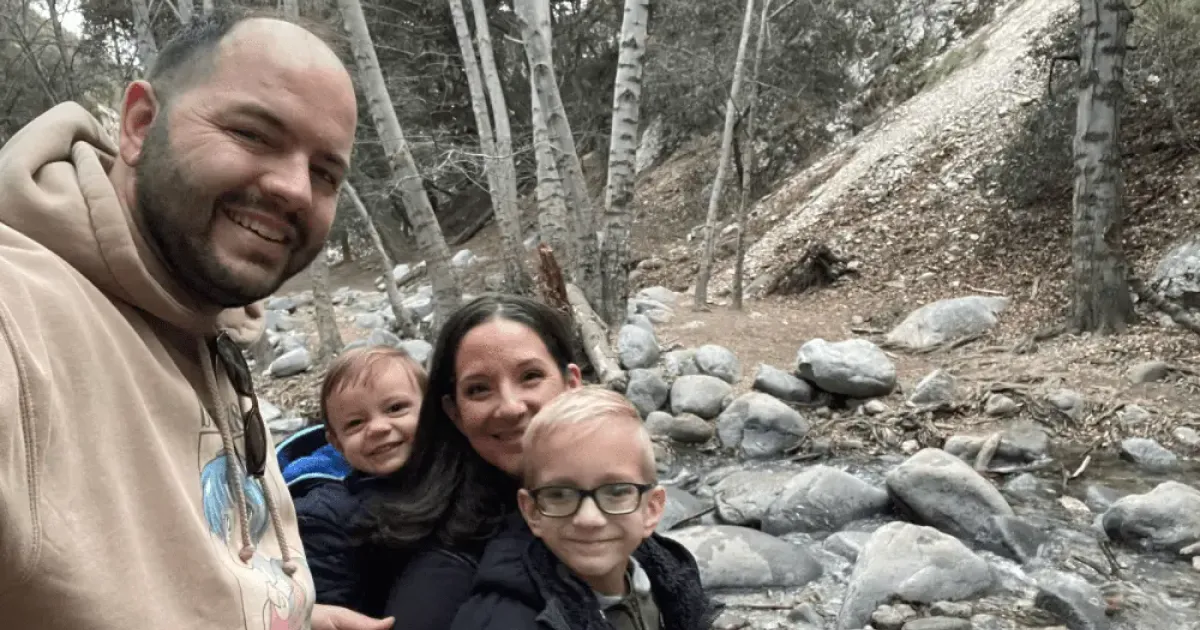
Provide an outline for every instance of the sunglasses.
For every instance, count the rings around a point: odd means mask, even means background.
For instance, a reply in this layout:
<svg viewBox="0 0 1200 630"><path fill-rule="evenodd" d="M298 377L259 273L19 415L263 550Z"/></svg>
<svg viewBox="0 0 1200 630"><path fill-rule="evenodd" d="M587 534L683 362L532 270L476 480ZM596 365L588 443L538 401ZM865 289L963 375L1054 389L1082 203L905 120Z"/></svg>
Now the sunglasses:
<svg viewBox="0 0 1200 630"><path fill-rule="evenodd" d="M221 332L216 339L216 352L238 396L249 398L251 402L250 410L243 411L243 434L247 473L253 477L262 477L265 472L268 449L267 433L260 410L257 397L254 392L253 381L249 367L237 343L225 332Z"/></svg>
<svg viewBox="0 0 1200 630"><path fill-rule="evenodd" d="M565 486L545 486L529 491L539 512L545 516L555 518L565 518L576 514L585 498L591 497L597 508L602 512L609 515L624 515L632 513L639 508L643 495L656 486L652 484L620 483L610 483L588 490Z"/></svg>

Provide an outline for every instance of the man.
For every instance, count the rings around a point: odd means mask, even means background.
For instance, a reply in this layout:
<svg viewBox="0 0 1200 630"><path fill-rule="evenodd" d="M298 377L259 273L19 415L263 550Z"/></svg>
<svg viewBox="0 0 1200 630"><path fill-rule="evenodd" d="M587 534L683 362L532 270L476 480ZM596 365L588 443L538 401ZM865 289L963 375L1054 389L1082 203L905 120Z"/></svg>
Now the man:
<svg viewBox="0 0 1200 630"><path fill-rule="evenodd" d="M383 630L392 620L374 620L340 609L317 606L290 502L238 347L262 332L260 301L309 264L323 249L351 154L357 117L352 80L334 51L309 30L280 19L221 15L198 20L163 48L147 79L127 86L115 145L83 107L68 102L34 120L0 150L0 618L4 627L46 630L247 629Z"/></svg>

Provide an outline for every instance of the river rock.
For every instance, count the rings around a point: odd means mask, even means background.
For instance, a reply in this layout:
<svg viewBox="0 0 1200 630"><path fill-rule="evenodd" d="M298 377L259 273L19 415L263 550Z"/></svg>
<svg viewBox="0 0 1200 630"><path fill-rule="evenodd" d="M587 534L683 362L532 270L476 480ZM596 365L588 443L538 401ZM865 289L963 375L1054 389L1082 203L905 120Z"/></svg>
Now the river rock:
<svg viewBox="0 0 1200 630"><path fill-rule="evenodd" d="M721 346L711 344L707 344L696 348L694 355L695 362L701 373L717 377L729 383L734 384L740 379L741 371L740 363L735 354L731 351Z"/></svg>
<svg viewBox="0 0 1200 630"><path fill-rule="evenodd" d="M1053 570L1042 570L1032 576L1038 587L1035 605L1053 614L1066 624L1070 630L1107 630L1111 625L1105 613L1105 605L1099 589L1076 574Z"/></svg>
<svg viewBox="0 0 1200 630"><path fill-rule="evenodd" d="M799 444L808 433L810 425L798 412L772 396L758 392L748 392L734 400L717 418L718 435L724 447L738 449L748 458L757 459L776 456ZM702 377L683 377L681 379Z"/></svg>
<svg viewBox="0 0 1200 630"><path fill-rule="evenodd" d="M968 296L937 301L924 306L911 313L887 335L888 343L918 350L922 350L969 336L986 332L998 323L998 316L1007 306L1010 299L1006 297Z"/></svg>
<svg viewBox="0 0 1200 630"><path fill-rule="evenodd" d="M635 369L628 372L629 380L626 390L626 396L643 418L647 418L650 413L662 408L667 402L670 391L669 387L656 370L642 369Z"/></svg>
<svg viewBox="0 0 1200 630"><path fill-rule="evenodd" d="M799 351L797 358L797 374L814 383L822 390L855 398L864 399L888 395L896 386L896 372L894 364L878 346L864 339L854 339L832 343L818 338L804 344Z"/></svg>
<svg viewBox="0 0 1200 630"><path fill-rule="evenodd" d="M873 627L879 630L901 630L907 621L917 616L916 610L906 604L885 605L885 604L876 609L871 616L871 620Z"/></svg>
<svg viewBox="0 0 1200 630"><path fill-rule="evenodd" d="M682 489L672 485L665 485L667 497L663 515L656 529L660 533L668 531L680 522L697 516L713 506L713 502L696 496Z"/></svg>
<svg viewBox="0 0 1200 630"><path fill-rule="evenodd" d="M468 249L459 250L452 258L451 261L452 266L458 269L464 269L473 265L478 261L478 257Z"/></svg>
<svg viewBox="0 0 1200 630"><path fill-rule="evenodd" d="M680 376L695 375L699 375L700 371L696 364L694 355L695 351L691 349L669 351L662 356L663 370L664 376L668 382L672 382Z"/></svg>
<svg viewBox="0 0 1200 630"><path fill-rule="evenodd" d="M985 407L985 413L990 416L995 417L1007 417L1019 411L1019 407L1012 399L1005 395L1001 394L991 394L988 398Z"/></svg>
<svg viewBox="0 0 1200 630"><path fill-rule="evenodd" d="M715 428L711 423L693 414L685 413L674 418L667 431L667 436L677 442L689 444L699 444L709 441L715 435Z"/></svg>
<svg viewBox="0 0 1200 630"><path fill-rule="evenodd" d="M699 566L702 584L706 589L784 587L801 587L818 578L822 573L821 565L803 548L757 530L729 525L695 526L669 532L669 536L679 542L691 552Z"/></svg>
<svg viewBox="0 0 1200 630"><path fill-rule="evenodd" d="M1046 456L1049 446L1049 437L1041 427L1031 422L1017 422L1006 428L1001 435L1001 440L993 457L994 461L1019 464L1037 461ZM982 447L990 436L955 435L947 439L943 445L943 450L972 464Z"/></svg>
<svg viewBox="0 0 1200 630"><path fill-rule="evenodd" d="M971 622L967 619L941 616L934 616L909 621L903 626L903 630L973 630Z"/></svg>
<svg viewBox="0 0 1200 630"><path fill-rule="evenodd" d="M932 372L919 381L909 398L909 402L918 405L933 405L952 402L955 398L956 378L944 370L939 369Z"/></svg>
<svg viewBox="0 0 1200 630"><path fill-rule="evenodd" d="M1169 366L1166 362L1160 361L1148 361L1137 364L1130 368L1127 373L1127 377L1130 382L1134 384L1139 384L1155 382L1165 380L1171 371Z"/></svg>
<svg viewBox="0 0 1200 630"><path fill-rule="evenodd" d="M939 449L925 448L888 473L886 480L888 490L897 502L916 516L920 522L931 525L965 540L985 539L992 534L991 516L1013 516L1013 511L998 489L960 459Z"/></svg>
<svg viewBox="0 0 1200 630"><path fill-rule="evenodd" d="M930 614L938 616L968 619L973 615L973 609L971 604L966 602L940 601L933 603L930 607Z"/></svg>
<svg viewBox="0 0 1200 630"><path fill-rule="evenodd" d="M270 365L268 370L271 375L276 378L284 378L296 375L306 371L311 368L311 357L306 348L297 348L286 353L274 360Z"/></svg>
<svg viewBox="0 0 1200 630"><path fill-rule="evenodd" d="M868 532L856 531L841 531L831 535L823 541L824 548L830 552L848 559L852 563L856 561L872 534Z"/></svg>
<svg viewBox="0 0 1200 630"><path fill-rule="evenodd" d="M659 347L654 333L643 328L628 324L621 327L618 337L618 353L621 365L628 370L653 367L659 359Z"/></svg>
<svg viewBox="0 0 1200 630"><path fill-rule="evenodd" d="M423 319L433 314L434 306L432 294L417 293L419 294L405 298L402 302L402 306L410 312L416 319Z"/></svg>
<svg viewBox="0 0 1200 630"><path fill-rule="evenodd" d="M1123 540L1146 548L1178 551L1200 540L1200 490L1176 481L1167 481L1160 484L1148 493L1125 496L1112 504L1102 517L1102 526L1107 535L1114 540Z"/></svg>
<svg viewBox="0 0 1200 630"><path fill-rule="evenodd" d="M785 486L766 512L762 525L763 531L776 535L797 532L835 532L852 521L879 515L888 508L889 500L886 490L871 485L842 470L823 465L816 465L794 476Z"/></svg>
<svg viewBox="0 0 1200 630"><path fill-rule="evenodd" d="M296 310L297 306L295 298L291 296L283 296L281 297L273 297L267 300L265 307L268 311L281 311L290 313Z"/></svg>
<svg viewBox="0 0 1200 630"><path fill-rule="evenodd" d="M1082 395L1073 390L1065 389L1059 389L1049 394L1046 399L1049 403L1062 412L1072 420L1079 420L1086 411L1086 402Z"/></svg>
<svg viewBox="0 0 1200 630"><path fill-rule="evenodd" d="M640 327L651 333L655 332L653 324L647 316L639 313L640 314L631 314L626 319L626 324Z"/></svg>
<svg viewBox="0 0 1200 630"><path fill-rule="evenodd" d="M1151 419L1151 414L1145 409L1135 404L1129 404L1124 406L1121 410L1117 412L1117 417L1120 422L1127 426L1137 426L1143 424Z"/></svg>
<svg viewBox="0 0 1200 630"><path fill-rule="evenodd" d="M1192 449L1200 449L1200 432L1190 427L1178 427L1173 431L1172 436L1179 444Z"/></svg>
<svg viewBox="0 0 1200 630"><path fill-rule="evenodd" d="M1176 455L1162 446L1154 440L1146 438L1128 438L1121 441L1121 454L1122 458L1132 461L1145 470L1153 472L1165 472L1175 469L1179 463Z"/></svg>
<svg viewBox="0 0 1200 630"><path fill-rule="evenodd" d="M676 304L678 296L675 292L668 288L663 286L654 286L641 289L636 295L636 298L642 300L653 301L665 306L673 308Z"/></svg>
<svg viewBox="0 0 1200 630"><path fill-rule="evenodd" d="M864 627L876 607L895 597L907 602L931 603L940 600L965 600L981 594L992 586L994 577L987 563L958 540L932 528L892 521L874 532L855 563L836 623L837 630L851 630Z"/></svg>
<svg viewBox="0 0 1200 630"><path fill-rule="evenodd" d="M377 328L372 330L367 339L368 346L382 346L397 347L401 340L394 332L381 328Z"/></svg>
<svg viewBox="0 0 1200 630"><path fill-rule="evenodd" d="M732 387L726 382L710 375L687 375L675 379L670 391L670 407L673 414L691 413L705 419L712 419L721 414L732 395Z"/></svg>
<svg viewBox="0 0 1200 630"><path fill-rule="evenodd" d="M401 341L397 344L399 348L405 352L416 362L428 368L433 352L433 346L428 342L422 339L410 339Z"/></svg>
<svg viewBox="0 0 1200 630"><path fill-rule="evenodd" d="M1118 490L1099 484L1092 483L1088 485L1085 492L1085 503L1089 509L1097 513L1102 513L1108 510L1122 495Z"/></svg>
<svg viewBox="0 0 1200 630"><path fill-rule="evenodd" d="M674 423L674 417L669 413L662 411L652 411L644 418L644 426L651 436L658 437L669 437L670 430Z"/></svg>
<svg viewBox="0 0 1200 630"><path fill-rule="evenodd" d="M287 332L295 329L296 325L295 320L282 311L267 310L265 316L265 320L264 324L265 330L280 332Z"/></svg>
<svg viewBox="0 0 1200 630"><path fill-rule="evenodd" d="M738 470L723 478L712 487L716 501L718 517L726 523L751 527L759 527L766 512L796 473L791 470Z"/></svg>
<svg viewBox="0 0 1200 630"><path fill-rule="evenodd" d="M1192 236L1174 247L1160 260L1150 281L1151 286L1169 299L1176 302L1189 309L1200 309L1200 236Z"/></svg>
<svg viewBox="0 0 1200 630"><path fill-rule="evenodd" d="M813 395L812 387L805 381L785 371L767 364L759 364L756 373L753 388L787 402L807 403L812 401Z"/></svg>

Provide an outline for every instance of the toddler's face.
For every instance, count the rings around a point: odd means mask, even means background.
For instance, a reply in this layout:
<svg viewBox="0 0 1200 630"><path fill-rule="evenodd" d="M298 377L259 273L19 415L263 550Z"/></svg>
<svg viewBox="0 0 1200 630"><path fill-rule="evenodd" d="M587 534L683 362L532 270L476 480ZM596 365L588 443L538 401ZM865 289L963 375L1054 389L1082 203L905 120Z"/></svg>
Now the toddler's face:
<svg viewBox="0 0 1200 630"><path fill-rule="evenodd" d="M561 426L545 436L526 457L532 457L536 471L529 490L522 490L519 497L522 513L534 534L543 540L561 561L595 590L607 594L619 594L625 591L624 577L630 555L654 530L661 518L665 504L665 489L649 482L643 469L643 445L634 433L616 423L598 426ZM593 496L580 499L580 491L593 491Z"/></svg>
<svg viewBox="0 0 1200 630"><path fill-rule="evenodd" d="M327 435L331 444L341 452L355 469L376 476L387 475L399 469L407 460L410 455L423 395L415 378L405 366L398 363L379 372L375 378L359 383L352 383L332 393L326 402L327 416Z"/></svg>

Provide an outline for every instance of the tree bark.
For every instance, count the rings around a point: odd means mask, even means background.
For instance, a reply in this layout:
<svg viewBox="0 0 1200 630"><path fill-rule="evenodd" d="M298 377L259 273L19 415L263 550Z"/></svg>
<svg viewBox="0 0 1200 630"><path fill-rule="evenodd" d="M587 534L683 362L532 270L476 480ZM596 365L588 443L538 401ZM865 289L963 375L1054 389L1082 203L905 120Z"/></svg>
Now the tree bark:
<svg viewBox="0 0 1200 630"><path fill-rule="evenodd" d="M630 217L635 188L635 167L642 86L642 78L650 0L626 0L620 37L620 48L614 89L607 185L603 220L604 236L601 257L602 299L600 303L600 314L610 327L617 327L624 321L629 287Z"/></svg>
<svg viewBox="0 0 1200 630"><path fill-rule="evenodd" d="M298 0L281 0L282 7L286 15L297 17L299 16L299 4Z"/></svg>
<svg viewBox="0 0 1200 630"><path fill-rule="evenodd" d="M64 70L65 83L67 88L67 99L76 101L79 97L74 78L73 54L69 54L63 32L61 16L58 11L57 0L47 0L45 2L54 36L56 45Z"/></svg>
<svg viewBox="0 0 1200 630"><path fill-rule="evenodd" d="M204 16L211 16L215 9L214 0L202 0L202 12Z"/></svg>
<svg viewBox="0 0 1200 630"><path fill-rule="evenodd" d="M492 206L501 233L506 284L509 291L522 294L529 294L529 280L522 264L522 238L519 213L516 202L515 168L505 168L505 163L512 167L511 142L502 156L494 135L487 97L474 44L461 0L449 0L452 19L457 36L472 103ZM500 128L500 118L502 113L507 127L507 112L496 112L496 130ZM512 177L512 183L501 181L505 177Z"/></svg>
<svg viewBox="0 0 1200 630"><path fill-rule="evenodd" d="M746 212L753 185L753 174L757 166L757 153L755 149L759 90L758 80L761 61L765 45L771 0L764 0L761 12L754 59L751 72L751 85L747 103L748 109L743 163L743 168L736 222L737 228L735 247L735 264L732 288L732 305L735 310L743 309L745 244Z"/></svg>
<svg viewBox="0 0 1200 630"><path fill-rule="evenodd" d="M548 0L515 0L531 74L534 78L537 95L555 146L558 172L563 178L568 199L575 218L577 243L574 271L574 279L591 301L598 303L602 296L598 267L599 256L595 215L570 126L560 94L553 66L550 13Z"/></svg>
<svg viewBox="0 0 1200 630"><path fill-rule="evenodd" d="M522 262L524 234L518 202L517 178L508 108L495 58L484 0L471 0L477 45L484 79L490 100L495 134L495 163L497 180L500 190L500 198L497 204L497 217L503 231L512 231L509 238L513 241L511 249L514 265L508 280L510 290L523 295L531 295L533 290L531 278Z"/></svg>
<svg viewBox="0 0 1200 630"><path fill-rule="evenodd" d="M143 71L147 71L154 65L158 52L157 45L151 27L151 21L149 8L147 0L131 0L133 17L137 40L137 55L143 66Z"/></svg>
<svg viewBox="0 0 1200 630"><path fill-rule="evenodd" d="M403 305L403 299L399 290L397 279L392 275L395 264L393 259L389 255L378 230L376 228L368 210L355 189L349 182L344 182L343 191L361 218L382 262L384 269L384 279L385 291L400 333L406 338L417 338L417 328L415 319L412 315Z"/></svg>
<svg viewBox="0 0 1200 630"><path fill-rule="evenodd" d="M567 270L574 271L576 237L573 218L567 209L563 183L556 164L555 152L536 90L536 84L531 73L530 82L533 137L536 161L537 179L536 193L538 206L538 222L542 240L550 245Z"/></svg>
<svg viewBox="0 0 1200 630"><path fill-rule="evenodd" d="M735 121L738 113L737 100L740 92L744 71L744 61L750 29L754 15L754 0L746 0L743 24L733 74L732 86L727 104L722 142L717 171L714 180L704 230L703 251L695 288L694 303L696 309L707 309L707 289L713 263L715 236L718 212L723 185L730 159Z"/></svg>
<svg viewBox="0 0 1200 630"><path fill-rule="evenodd" d="M337 0L349 33L354 56L368 101L368 108L374 121L398 187L401 191L409 221L412 226L418 247L427 262L433 287L434 319L432 330L434 335L449 315L460 305L461 294L456 275L450 264L450 254L437 220L392 104L359 0Z"/></svg>
<svg viewBox="0 0 1200 630"><path fill-rule="evenodd" d="M572 308L573 318L578 326L583 342L586 355L596 372L597 377L604 386L619 391L624 392L628 382L627 374L620 368L617 360L612 351L605 327L602 321L592 308L580 288L572 284L567 284L566 288L567 296Z"/></svg>
<svg viewBox="0 0 1200 630"><path fill-rule="evenodd" d="M337 356L344 344L341 339L331 298L329 286L329 264L326 250L322 249L311 265L309 271L313 286L313 302L315 314L315 321L319 342L318 360L323 363Z"/></svg>
<svg viewBox="0 0 1200 630"><path fill-rule="evenodd" d="M195 13L195 9L194 0L177 0L177 13L181 26L187 26L191 21Z"/></svg>
<svg viewBox="0 0 1200 630"><path fill-rule="evenodd" d="M1074 291L1071 325L1075 330L1109 334L1123 332L1134 315L1122 245L1123 193L1120 141L1124 65L1127 29L1133 15L1123 0L1080 0L1081 47L1076 130L1074 142L1075 172L1072 248Z"/></svg>

